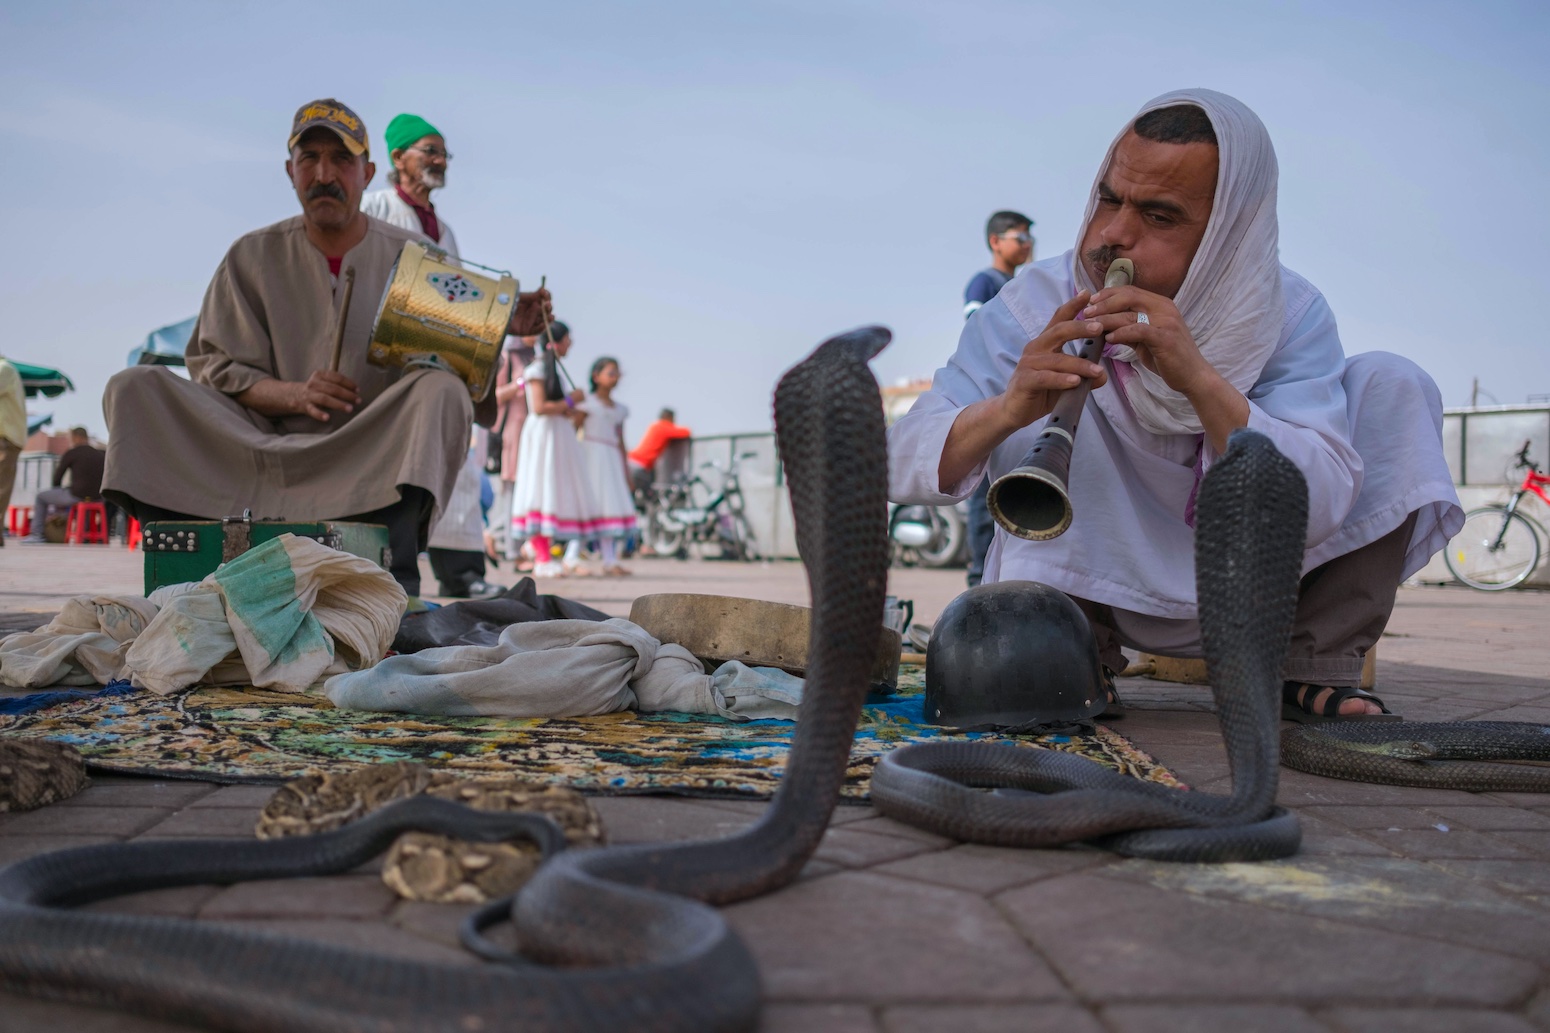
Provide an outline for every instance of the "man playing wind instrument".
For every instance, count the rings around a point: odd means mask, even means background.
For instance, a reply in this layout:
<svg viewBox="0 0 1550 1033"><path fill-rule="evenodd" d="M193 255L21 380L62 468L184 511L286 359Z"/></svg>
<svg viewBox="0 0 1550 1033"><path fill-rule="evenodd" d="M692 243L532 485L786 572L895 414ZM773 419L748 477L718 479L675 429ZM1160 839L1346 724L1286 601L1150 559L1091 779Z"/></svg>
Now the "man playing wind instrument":
<svg viewBox="0 0 1550 1033"><path fill-rule="evenodd" d="M467 389L457 377L437 369L389 370L366 363L376 309L404 242L419 237L362 214L361 196L375 173L362 120L336 99L304 104L293 119L286 168L303 213L242 237L228 250L207 291L186 355L191 382L158 367L133 367L111 378L103 401L110 434L103 493L140 519L218 518L250 511L255 519L302 521L347 519L387 525L394 576L411 596L419 595L418 553L425 547L429 524L446 504L468 446L473 409ZM548 293L522 294L513 323L516 333L540 330ZM346 268L356 271L338 371L329 369Z"/></svg>
<svg viewBox="0 0 1550 1033"><path fill-rule="evenodd" d="M1113 143L1095 181L1076 249L1031 266L970 318L954 354L910 412L889 430L891 496L897 502L942 505L964 498L986 474L996 477L1019 465L1062 391L1087 379L1093 383L1073 449L1068 489L1076 519L1065 535L1031 542L997 529L984 579L1041 581L1072 595L1089 615L1108 674L1123 668L1122 645L1170 656L1200 656L1193 564L1194 502L1202 474L1224 452L1230 432L1246 426L1264 434L1306 475L1310 496L1308 537L1292 644L1285 670L1284 713L1298 719L1357 719L1388 715L1380 699L1358 689L1363 660L1388 620L1400 581L1421 568L1461 526L1462 514L1442 452L1440 392L1412 361L1378 351L1345 358L1330 308L1316 288L1278 262L1277 164L1267 130L1242 102L1209 90L1167 93L1146 105ZM1095 291L1117 257L1134 261L1134 284ZM1100 364L1074 355L1083 338L1105 342Z"/></svg>

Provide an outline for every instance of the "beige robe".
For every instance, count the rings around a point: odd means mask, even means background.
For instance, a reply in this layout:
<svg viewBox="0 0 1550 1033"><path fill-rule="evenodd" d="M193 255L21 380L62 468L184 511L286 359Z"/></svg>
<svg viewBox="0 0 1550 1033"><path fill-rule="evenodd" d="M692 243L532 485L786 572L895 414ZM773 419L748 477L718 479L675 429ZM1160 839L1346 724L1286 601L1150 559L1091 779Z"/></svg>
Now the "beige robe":
<svg viewBox="0 0 1550 1033"><path fill-rule="evenodd" d="M403 374L367 364L367 349L379 303L402 244L417 236L372 219L365 238L343 258L342 268L357 270L339 369L359 386L364 404L352 414L334 412L327 424L299 415L268 419L231 398L266 378L300 382L329 365L343 279L336 284L323 254L307 239L301 216L245 235L232 246L212 279L186 352L191 382L159 367L133 367L111 378L103 402L110 433L103 490L174 511L212 519L250 511L256 519L320 520L365 513L396 503L401 485L415 485L432 493L438 515L451 493L469 438L473 410L466 388L458 378L442 371L418 370Z"/></svg>

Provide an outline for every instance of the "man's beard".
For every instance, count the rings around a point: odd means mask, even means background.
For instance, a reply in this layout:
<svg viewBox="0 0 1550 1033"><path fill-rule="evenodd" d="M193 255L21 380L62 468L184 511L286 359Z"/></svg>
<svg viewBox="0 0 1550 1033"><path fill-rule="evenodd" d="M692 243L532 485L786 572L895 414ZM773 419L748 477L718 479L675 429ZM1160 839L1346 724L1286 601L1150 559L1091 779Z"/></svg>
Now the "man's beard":
<svg viewBox="0 0 1550 1033"><path fill-rule="evenodd" d="M426 168L419 175L422 186L429 190L442 189L445 185L445 171Z"/></svg>

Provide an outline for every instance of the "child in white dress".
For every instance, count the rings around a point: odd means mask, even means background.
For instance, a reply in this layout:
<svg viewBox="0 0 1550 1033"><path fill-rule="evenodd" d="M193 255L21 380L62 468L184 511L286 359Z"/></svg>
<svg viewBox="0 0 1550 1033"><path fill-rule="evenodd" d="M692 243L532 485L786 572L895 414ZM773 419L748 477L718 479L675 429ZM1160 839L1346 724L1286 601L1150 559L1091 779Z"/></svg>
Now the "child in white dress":
<svg viewBox="0 0 1550 1033"><path fill-rule="evenodd" d="M536 558L535 577L559 577L573 571L551 559L552 539L586 539L595 534L591 515L595 507L591 502L582 450L576 434L587 415L580 405L586 396L579 388L566 395L559 381L556 360L568 353L572 342L567 325L556 321L541 338L541 354L524 372L529 415L523 424L511 515L512 537L529 539Z"/></svg>
<svg viewBox="0 0 1550 1033"><path fill-rule="evenodd" d="M604 575L623 576L632 573L617 561L618 542L635 529L637 520L624 443L623 425L629 414L627 407L613 400L612 394L621 377L618 361L610 357L601 357L593 365L590 372L591 393L586 400L586 414L581 437L595 532L599 540Z"/></svg>

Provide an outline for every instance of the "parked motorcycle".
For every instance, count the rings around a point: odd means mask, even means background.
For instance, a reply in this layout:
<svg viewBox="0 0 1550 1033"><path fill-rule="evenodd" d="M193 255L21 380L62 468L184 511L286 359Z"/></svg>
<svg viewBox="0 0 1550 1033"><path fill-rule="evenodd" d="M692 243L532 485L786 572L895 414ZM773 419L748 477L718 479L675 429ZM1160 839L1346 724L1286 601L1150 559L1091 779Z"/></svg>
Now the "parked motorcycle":
<svg viewBox="0 0 1550 1033"><path fill-rule="evenodd" d="M966 503L950 507L937 507L918 505L890 505L889 532L895 562L903 566L920 566L938 568L966 564L968 555L967 512Z"/></svg>

